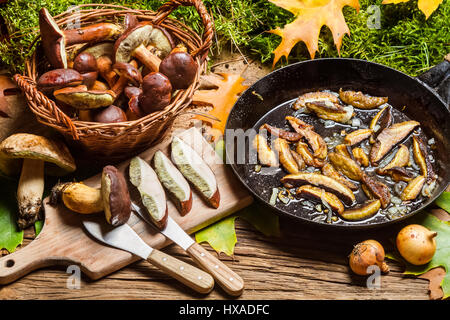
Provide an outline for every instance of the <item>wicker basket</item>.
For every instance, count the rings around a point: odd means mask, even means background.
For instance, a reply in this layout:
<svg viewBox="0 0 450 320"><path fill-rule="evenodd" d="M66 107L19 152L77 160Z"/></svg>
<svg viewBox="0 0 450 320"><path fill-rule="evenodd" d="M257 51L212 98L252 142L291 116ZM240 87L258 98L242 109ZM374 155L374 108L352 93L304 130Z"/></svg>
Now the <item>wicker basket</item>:
<svg viewBox="0 0 450 320"><path fill-rule="evenodd" d="M29 106L39 122L55 129L64 135L69 144L74 150L81 151L100 161L115 162L122 160L140 152L161 140L168 131L177 115L190 104L193 93L198 86L200 76L206 69L205 61L211 44L214 30L211 20L201 0L171 0L161 6L157 12L146 10L136 10L121 6L98 4L80 5L54 17L59 26L63 29L76 12L76 18L82 26L100 22L117 22L122 20L127 13L135 14L140 21L150 21L156 25L160 25L170 31L173 37L185 44L188 50L198 63L199 67L195 81L188 89L178 91L168 106L163 110L149 114L137 120L110 124L79 121L69 117L59 109L55 102L36 89L36 80L39 76L38 71L49 64L35 52L27 62L25 75L15 75L14 79L25 94ZM185 25L167 17L170 13L180 5L185 6L194 6L202 20L204 30L202 38Z"/></svg>

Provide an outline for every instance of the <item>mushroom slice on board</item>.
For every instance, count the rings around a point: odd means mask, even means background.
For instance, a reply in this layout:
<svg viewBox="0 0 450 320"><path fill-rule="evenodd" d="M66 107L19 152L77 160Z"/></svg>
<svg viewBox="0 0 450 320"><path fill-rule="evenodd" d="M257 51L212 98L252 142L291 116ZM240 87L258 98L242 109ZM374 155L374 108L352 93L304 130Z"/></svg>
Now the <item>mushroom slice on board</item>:
<svg viewBox="0 0 450 320"><path fill-rule="evenodd" d="M381 201L377 199L375 200L370 200L365 203L361 206L354 208L345 210L345 211L340 214L340 217L346 220L353 221L357 221L365 219L367 219L373 216L377 213L381 206Z"/></svg>
<svg viewBox="0 0 450 320"><path fill-rule="evenodd" d="M75 108L84 110L85 109L93 109L110 106L114 101L116 97L115 93L110 90L105 91L87 90L87 86L79 86L77 87L70 87L58 90L54 92L54 95L57 100L67 104Z"/></svg>
<svg viewBox="0 0 450 320"><path fill-rule="evenodd" d="M297 110L301 108L305 108L307 102L329 101L334 103L338 103L338 97L334 94L330 92L310 92L302 95L297 98L293 105L293 109Z"/></svg>
<svg viewBox="0 0 450 320"><path fill-rule="evenodd" d="M328 101L320 101L318 102L307 102L306 105L307 109L314 112L318 117L326 120L330 120L335 121L341 123L347 123L352 117L354 113L354 110L352 106L343 106L337 103L333 103Z"/></svg>
<svg viewBox="0 0 450 320"><path fill-rule="evenodd" d="M130 161L129 172L130 182L136 187L140 194L142 203L147 210L152 221L159 229L163 229L167 223L168 211L165 193L156 173L155 172L148 163L139 157L135 157Z"/></svg>
<svg viewBox="0 0 450 320"><path fill-rule="evenodd" d="M393 159L385 166L383 168L379 168L376 170L378 174L383 175L390 169L394 168L395 167L402 167L406 166L409 162L410 158L410 154L409 149L405 145L401 144L398 149Z"/></svg>
<svg viewBox="0 0 450 320"><path fill-rule="evenodd" d="M402 201L408 201L416 199L422 190L423 187L425 183L426 179L425 177L421 175L422 176L417 176L417 177L410 181L403 191L400 197Z"/></svg>
<svg viewBox="0 0 450 320"><path fill-rule="evenodd" d="M358 129L346 135L344 139L344 143L350 146L352 146L357 144L363 141L368 138L372 135L372 130L370 129Z"/></svg>
<svg viewBox="0 0 450 320"><path fill-rule="evenodd" d="M274 152L269 146L267 142L266 138L259 134L256 134L252 142L253 148L257 151L258 159L261 165L272 167L278 167L279 165L278 160L275 153Z"/></svg>
<svg viewBox="0 0 450 320"><path fill-rule="evenodd" d="M362 181L366 187L366 191L371 194L375 197L379 199L380 199L382 208L384 209L385 208L389 205L391 197L390 188L372 176L367 175L369 174L363 173L362 177Z"/></svg>
<svg viewBox="0 0 450 320"><path fill-rule="evenodd" d="M174 137L171 144L171 156L172 160L186 179L197 189L206 201L214 208L218 208L220 203L220 195L216 179L214 173L203 159L188 145L179 138L178 137Z"/></svg>
<svg viewBox="0 0 450 320"><path fill-rule="evenodd" d="M357 91L343 91L341 88L339 91L339 97L344 103L349 104L357 108L364 109L373 109L378 107L388 102L388 97L377 97L371 96L364 94L360 91L356 92Z"/></svg>
<svg viewBox="0 0 450 320"><path fill-rule="evenodd" d="M101 191L104 210L105 217L108 223L114 226L119 226L124 224L129 220L131 213L131 201L126 180L123 174L115 166L108 165L103 168L101 180Z"/></svg>
<svg viewBox="0 0 450 320"><path fill-rule="evenodd" d="M100 41L104 41L118 37L122 32L122 28L117 25L110 23L100 23L76 29L65 30L61 30L46 8L42 8L39 12L39 24L43 48L47 58L54 68L67 68L67 61L66 46L83 43L90 42L94 43Z"/></svg>
<svg viewBox="0 0 450 320"><path fill-rule="evenodd" d="M44 163L46 162L54 166L47 166L47 171L55 175L61 175L75 171L76 167L75 163L68 149L63 143L32 134L21 133L10 136L1 142L0 147L0 172L9 175L15 174L20 168L20 163L19 159L23 159L21 173L17 193L17 199L19 207L18 222L19 227L23 229L33 224L39 218L39 214L41 210L44 187Z"/></svg>
<svg viewBox="0 0 450 320"><path fill-rule="evenodd" d="M408 136L420 123L416 121L411 120L403 122L400 123L396 123L386 128L380 133L376 139L376 141L372 147L369 157L372 165L377 165L380 160L398 143Z"/></svg>
<svg viewBox="0 0 450 320"><path fill-rule="evenodd" d="M309 185L313 185L317 187L325 189L325 190L334 194L337 196L347 204L350 205L355 201L355 196L353 192L347 187L339 182L331 178L324 175L317 173L313 173L301 172L299 173L286 175L280 180L284 185L289 188L308 184Z"/></svg>
<svg viewBox="0 0 450 320"><path fill-rule="evenodd" d="M362 169L357 162L350 158L337 153L329 153L329 159L335 168L349 178L357 181L361 181L363 173Z"/></svg>
<svg viewBox="0 0 450 320"><path fill-rule="evenodd" d="M308 198L312 198L312 199L324 201L329 204L333 211L341 214L344 210L344 206L337 196L331 193L327 192L323 189L309 185L304 185L296 189L296 194Z"/></svg>
<svg viewBox="0 0 450 320"><path fill-rule="evenodd" d="M327 155L327 146L322 137L314 131L314 127L305 123L301 120L295 117L287 116L286 119L297 133L304 137L313 151L315 157L321 159L325 159Z"/></svg>
<svg viewBox="0 0 450 320"><path fill-rule="evenodd" d="M171 197L174 201L181 215L185 215L190 212L192 205L192 192L189 184L179 170L174 165L171 161L162 151L158 150L153 157L153 167L160 181L169 193Z"/></svg>
<svg viewBox="0 0 450 320"><path fill-rule="evenodd" d="M413 154L415 162L419 165L422 175L426 177L427 183L430 183L436 179L436 176L433 169L432 165L428 156L427 148L422 139L417 136L413 136Z"/></svg>
<svg viewBox="0 0 450 320"><path fill-rule="evenodd" d="M275 136L286 140L290 142L295 142L300 140L300 139L304 136L296 132L292 132L288 131L275 127L272 126L266 123L267 124L263 124L260 128L260 130L267 130L270 134Z"/></svg>
<svg viewBox="0 0 450 320"><path fill-rule="evenodd" d="M295 173L299 172L299 169L296 161L293 156L291 152L290 147L287 141L281 138L276 138L274 142L274 149L278 152L279 160L283 167L290 173Z"/></svg>
<svg viewBox="0 0 450 320"><path fill-rule="evenodd" d="M331 178L332 178L348 187L349 189L353 190L357 190L358 188L359 187L352 182L348 180L335 169L330 163L327 163L321 168L322 174Z"/></svg>

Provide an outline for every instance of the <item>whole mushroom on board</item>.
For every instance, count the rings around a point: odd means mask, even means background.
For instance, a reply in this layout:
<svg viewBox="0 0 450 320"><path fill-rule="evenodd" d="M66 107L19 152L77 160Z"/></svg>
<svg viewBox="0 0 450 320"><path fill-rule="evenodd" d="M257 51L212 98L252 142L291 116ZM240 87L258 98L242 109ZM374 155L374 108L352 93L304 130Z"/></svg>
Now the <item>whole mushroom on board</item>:
<svg viewBox="0 0 450 320"><path fill-rule="evenodd" d="M0 171L7 175L15 175L20 169L20 163L19 159L23 159L21 173L17 193L17 198L19 209L18 225L22 230L35 222L39 217L42 204L42 197L44 189L44 162L54 165L47 167L47 171L57 168L61 170L53 170L52 174L61 175L75 171L76 167L74 160L66 146L60 142L51 140L45 137L24 133L11 135L0 143Z"/></svg>

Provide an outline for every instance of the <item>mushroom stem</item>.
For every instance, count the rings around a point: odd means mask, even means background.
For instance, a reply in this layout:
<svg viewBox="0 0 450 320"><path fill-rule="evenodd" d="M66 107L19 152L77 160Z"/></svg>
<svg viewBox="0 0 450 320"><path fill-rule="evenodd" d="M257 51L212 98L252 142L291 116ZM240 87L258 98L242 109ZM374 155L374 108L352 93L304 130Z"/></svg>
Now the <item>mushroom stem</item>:
<svg viewBox="0 0 450 320"><path fill-rule="evenodd" d="M141 45L137 47L134 51L133 56L144 64L150 70L155 72L159 71L159 67L161 63L161 59L160 59L155 55L148 50L145 46L141 44Z"/></svg>
<svg viewBox="0 0 450 320"><path fill-rule="evenodd" d="M77 44L89 42L97 42L102 41L113 38L118 36L122 31L120 27L114 24L110 23L99 23L76 29L72 29L64 30L63 31L65 37L65 41L67 46Z"/></svg>
<svg viewBox="0 0 450 320"><path fill-rule="evenodd" d="M17 197L19 208L19 213L18 224L21 229L24 229L34 223L38 219L42 203L42 197L44 189L44 161L32 159L24 159L17 192Z"/></svg>

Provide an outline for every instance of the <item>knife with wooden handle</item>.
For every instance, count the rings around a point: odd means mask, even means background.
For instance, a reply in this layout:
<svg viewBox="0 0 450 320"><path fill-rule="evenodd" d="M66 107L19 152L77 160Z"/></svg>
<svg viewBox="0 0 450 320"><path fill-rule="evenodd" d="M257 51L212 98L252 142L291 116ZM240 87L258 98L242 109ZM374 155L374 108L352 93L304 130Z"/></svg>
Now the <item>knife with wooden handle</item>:
<svg viewBox="0 0 450 320"><path fill-rule="evenodd" d="M118 227L113 227L104 223L101 223L95 220L84 220L83 224L88 233L98 240L113 247L127 251L142 258L189 287L200 293L206 294L212 290L214 285L214 280L211 275L191 265L164 253L147 245L129 225L125 224Z"/></svg>
<svg viewBox="0 0 450 320"><path fill-rule="evenodd" d="M140 207L133 203L132 204L132 210L138 214L141 218L152 226L187 252L196 263L206 271L210 273L221 287L230 295L234 296L238 296L242 294L244 287L244 282L242 278L192 239L169 215L168 218L166 227L163 229L156 228Z"/></svg>

